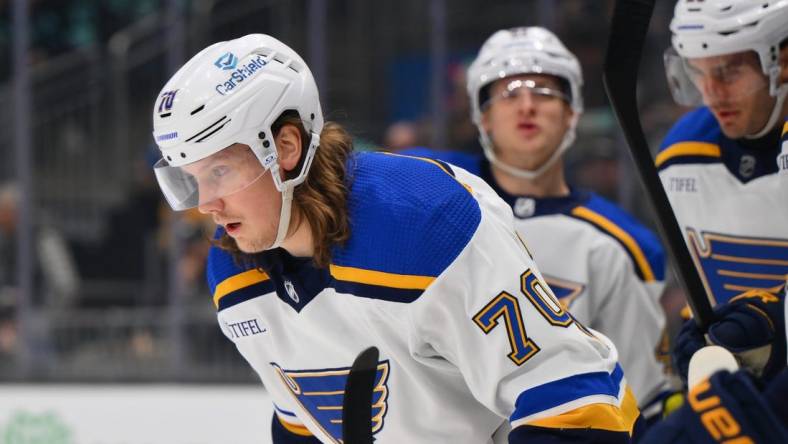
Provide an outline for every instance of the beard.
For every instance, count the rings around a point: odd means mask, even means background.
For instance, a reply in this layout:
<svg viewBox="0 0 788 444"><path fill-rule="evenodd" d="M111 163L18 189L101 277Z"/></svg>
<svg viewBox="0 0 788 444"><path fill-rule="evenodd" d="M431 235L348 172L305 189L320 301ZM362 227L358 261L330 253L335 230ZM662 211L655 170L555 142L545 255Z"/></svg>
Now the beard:
<svg viewBox="0 0 788 444"><path fill-rule="evenodd" d="M273 236L256 235L246 236L240 236L234 239L236 245L241 252L248 254L260 253L271 248L275 239L276 231L276 227L272 227Z"/></svg>

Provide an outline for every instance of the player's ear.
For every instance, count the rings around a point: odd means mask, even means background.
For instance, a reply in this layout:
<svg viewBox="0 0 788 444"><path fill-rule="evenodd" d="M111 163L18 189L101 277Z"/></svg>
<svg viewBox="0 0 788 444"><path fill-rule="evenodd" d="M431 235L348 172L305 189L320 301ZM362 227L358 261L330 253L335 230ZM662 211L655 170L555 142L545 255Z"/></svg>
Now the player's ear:
<svg viewBox="0 0 788 444"><path fill-rule="evenodd" d="M568 129L572 122L575 118L575 112L569 104L565 103L564 105L566 110L565 117L565 122Z"/></svg>
<svg viewBox="0 0 788 444"><path fill-rule="evenodd" d="M302 143L301 134L299 130L295 125L289 124L285 124L280 129L275 139L278 155L280 167L286 171L291 171L297 166L301 157Z"/></svg>
<svg viewBox="0 0 788 444"><path fill-rule="evenodd" d="M482 112L480 122L483 130L488 134L491 130L491 125L489 115L489 110L485 110L487 111Z"/></svg>

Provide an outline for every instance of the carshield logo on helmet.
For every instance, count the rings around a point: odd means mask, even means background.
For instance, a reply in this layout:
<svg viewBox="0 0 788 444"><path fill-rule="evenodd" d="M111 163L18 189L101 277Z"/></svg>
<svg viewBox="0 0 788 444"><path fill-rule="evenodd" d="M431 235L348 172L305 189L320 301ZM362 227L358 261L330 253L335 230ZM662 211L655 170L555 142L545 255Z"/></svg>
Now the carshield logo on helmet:
<svg viewBox="0 0 788 444"><path fill-rule="evenodd" d="M227 52L218 58L214 63L215 66L223 70L231 70L236 68L238 62L238 58L233 54L231 52Z"/></svg>
<svg viewBox="0 0 788 444"><path fill-rule="evenodd" d="M243 64L229 74L231 75L223 82L215 86L215 90L221 95L225 95L233 91L240 83L256 74L259 70L265 66L267 62L262 55L257 55L256 57L248 62ZM237 58L233 63L232 68L235 68L238 64Z"/></svg>

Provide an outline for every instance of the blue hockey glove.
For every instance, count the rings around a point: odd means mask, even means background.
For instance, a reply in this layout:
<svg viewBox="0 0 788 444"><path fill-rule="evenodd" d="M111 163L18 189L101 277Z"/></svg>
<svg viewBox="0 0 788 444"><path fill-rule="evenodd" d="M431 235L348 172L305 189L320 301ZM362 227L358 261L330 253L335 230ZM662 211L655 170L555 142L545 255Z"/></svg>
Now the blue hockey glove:
<svg viewBox="0 0 788 444"><path fill-rule="evenodd" d="M736 356L742 366L758 377L768 382L785 367L786 357L784 299L762 290L750 290L731 299L728 303L717 306L714 310L716 321L709 327L708 336L710 343L724 347ZM673 357L679 375L686 386L690 358L697 350L708 345L702 333L693 320L689 320L684 325L676 338Z"/></svg>
<svg viewBox="0 0 788 444"><path fill-rule="evenodd" d="M756 388L746 371L738 371L734 373L722 370L697 384L689 391L685 404L663 421L655 424L641 440L639 444L697 444L729 442L743 443L780 444L788 442L788 432L775 415L770 406Z"/></svg>

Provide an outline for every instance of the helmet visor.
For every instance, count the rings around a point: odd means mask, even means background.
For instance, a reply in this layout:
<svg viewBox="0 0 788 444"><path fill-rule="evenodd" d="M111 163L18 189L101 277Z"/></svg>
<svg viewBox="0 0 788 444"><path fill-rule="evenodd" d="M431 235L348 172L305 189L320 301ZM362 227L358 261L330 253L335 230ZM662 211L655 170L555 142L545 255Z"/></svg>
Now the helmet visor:
<svg viewBox="0 0 788 444"><path fill-rule="evenodd" d="M719 56L696 58L687 58L679 56L671 46L664 54L665 67L669 86L674 100L681 105L693 107L703 105L711 106L741 100L769 87L768 78L763 74L756 51L747 51Z"/></svg>
<svg viewBox="0 0 788 444"><path fill-rule="evenodd" d="M486 111L493 103L498 102L504 104L513 104L517 103L527 95L532 102L537 103L542 103L562 100L569 104L571 103L570 97L565 93L559 89L552 88L547 85L531 79L515 79L506 84L504 90L496 94L490 96L490 98L481 105L481 110Z"/></svg>
<svg viewBox="0 0 788 444"><path fill-rule="evenodd" d="M160 159L154 166L154 172L165 198L174 210L179 211L197 207L238 192L248 187L262 177L268 171L260 162L248 145L234 144L200 160L180 167L170 166L165 159Z"/></svg>

